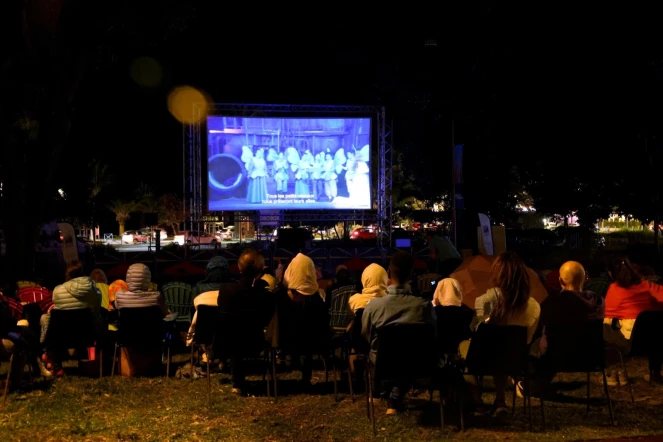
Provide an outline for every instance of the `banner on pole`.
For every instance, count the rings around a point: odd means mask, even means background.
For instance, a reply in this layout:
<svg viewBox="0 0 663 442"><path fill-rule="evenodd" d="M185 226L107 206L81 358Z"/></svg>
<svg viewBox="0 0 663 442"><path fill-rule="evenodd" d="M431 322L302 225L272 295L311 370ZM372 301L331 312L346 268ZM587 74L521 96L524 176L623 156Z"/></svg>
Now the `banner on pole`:
<svg viewBox="0 0 663 442"><path fill-rule="evenodd" d="M478 215L479 218L482 237L484 247L486 251L487 255L492 256L494 252L492 233L492 228L488 216L480 212Z"/></svg>
<svg viewBox="0 0 663 442"><path fill-rule="evenodd" d="M454 194L453 196L456 209L464 209L463 176L463 144L454 146L452 157L452 178L454 186Z"/></svg>

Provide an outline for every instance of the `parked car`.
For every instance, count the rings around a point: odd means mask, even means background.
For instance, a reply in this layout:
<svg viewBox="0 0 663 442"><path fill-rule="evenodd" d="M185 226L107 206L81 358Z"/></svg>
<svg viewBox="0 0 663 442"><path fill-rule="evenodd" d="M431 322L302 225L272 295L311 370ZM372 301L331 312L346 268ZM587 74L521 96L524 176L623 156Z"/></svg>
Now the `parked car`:
<svg viewBox="0 0 663 442"><path fill-rule="evenodd" d="M351 232L350 239L355 240L373 240L377 238L377 233L375 229L371 227L359 227L361 228L356 228Z"/></svg>
<svg viewBox="0 0 663 442"><path fill-rule="evenodd" d="M160 232L160 241L162 241L167 240L168 236L166 231L163 229L161 229ZM154 240L156 239L156 231L153 231L152 234L153 241Z"/></svg>
<svg viewBox="0 0 663 442"><path fill-rule="evenodd" d="M214 245L218 243L223 239L219 236L212 235L204 232L199 232L193 231L191 232L182 232L181 234L174 237L174 243L181 245L187 244L192 245Z"/></svg>
<svg viewBox="0 0 663 442"><path fill-rule="evenodd" d="M151 235L150 231L136 230L130 230L124 232L122 236L122 243L124 244L147 243Z"/></svg>

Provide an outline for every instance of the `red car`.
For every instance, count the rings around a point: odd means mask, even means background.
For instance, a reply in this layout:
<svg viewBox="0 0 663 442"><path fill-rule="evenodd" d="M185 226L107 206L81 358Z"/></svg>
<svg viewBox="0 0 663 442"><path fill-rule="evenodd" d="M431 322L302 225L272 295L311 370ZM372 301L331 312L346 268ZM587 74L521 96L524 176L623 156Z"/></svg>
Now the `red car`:
<svg viewBox="0 0 663 442"><path fill-rule="evenodd" d="M350 239L355 240L373 240L377 238L377 233L375 229L371 227L361 227L355 229L351 232Z"/></svg>

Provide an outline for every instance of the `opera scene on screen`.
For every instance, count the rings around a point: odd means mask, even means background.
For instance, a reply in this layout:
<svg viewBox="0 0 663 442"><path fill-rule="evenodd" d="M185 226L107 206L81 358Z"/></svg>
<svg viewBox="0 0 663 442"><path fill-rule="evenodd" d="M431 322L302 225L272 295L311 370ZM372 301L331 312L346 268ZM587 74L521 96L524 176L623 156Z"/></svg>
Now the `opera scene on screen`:
<svg viewBox="0 0 663 442"><path fill-rule="evenodd" d="M210 210L240 210L266 208L295 209L371 209L370 167L371 147L371 118L245 118L212 116L207 118L208 144L207 148L208 168L208 197Z"/></svg>

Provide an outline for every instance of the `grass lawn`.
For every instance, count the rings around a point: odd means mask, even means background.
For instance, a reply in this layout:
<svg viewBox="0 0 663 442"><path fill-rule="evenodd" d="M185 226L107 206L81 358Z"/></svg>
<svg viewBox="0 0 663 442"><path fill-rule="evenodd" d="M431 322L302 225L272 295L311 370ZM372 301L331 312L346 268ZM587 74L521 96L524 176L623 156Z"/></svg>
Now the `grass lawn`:
<svg viewBox="0 0 663 442"><path fill-rule="evenodd" d="M117 440L121 441L164 440L200 441L215 440L265 441L356 441L373 439L366 413L364 396L359 391L353 403L347 393L347 382L338 384L342 388L338 403L334 401L331 385L326 389L323 371L314 371L314 390L312 394L296 393L297 372L284 372L279 375L279 401L265 397L264 384L255 376L255 390L247 398L232 395L228 374L218 373L212 375L212 406L207 406L207 379L129 378L120 377L97 379L77 375L74 362L68 376L51 383L42 383L37 388L10 393L6 407L0 413L0 441ZM645 384L646 360L632 360L629 365L637 402L631 403L627 387L611 387L610 392L614 402L616 426L611 426L597 375L592 375L592 395L595 399L589 415L585 415L583 374L558 376L556 382L563 395L561 400L546 403L547 430L542 431L538 399L532 399L535 431L530 434L520 400L514 419L509 415L501 419L468 417L464 434L457 430L454 417L449 413L445 430L440 430L437 403L429 404L425 393L408 399L409 410L398 416L385 416L386 403L376 399L378 440L437 440L444 438L467 441L508 439L521 440L584 440L658 435L663 439L663 387ZM176 360L183 364L187 356L179 354ZM5 374L8 366L5 361L0 372ZM493 401L488 392L484 401Z"/></svg>

